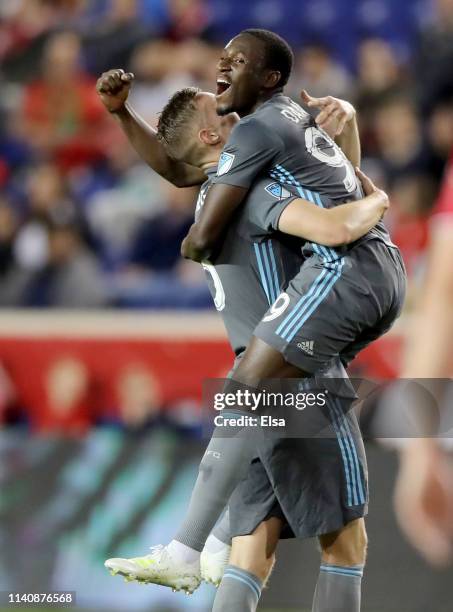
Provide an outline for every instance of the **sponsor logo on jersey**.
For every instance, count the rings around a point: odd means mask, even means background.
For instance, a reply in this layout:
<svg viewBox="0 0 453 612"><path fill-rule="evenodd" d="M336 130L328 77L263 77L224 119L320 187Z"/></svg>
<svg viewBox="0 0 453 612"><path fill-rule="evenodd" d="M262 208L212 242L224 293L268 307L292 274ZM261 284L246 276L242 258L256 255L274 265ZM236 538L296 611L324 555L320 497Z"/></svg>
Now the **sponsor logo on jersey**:
<svg viewBox="0 0 453 612"><path fill-rule="evenodd" d="M265 191L269 193L272 196L279 200L287 198L291 196L291 193L279 183L275 182L270 184L265 187Z"/></svg>
<svg viewBox="0 0 453 612"><path fill-rule="evenodd" d="M231 168L235 159L235 155L229 153L223 152L220 157L218 165L217 176L221 176L227 173Z"/></svg>
<svg viewBox="0 0 453 612"><path fill-rule="evenodd" d="M313 355L314 347L314 341L302 341L297 344L298 348L304 352L309 355Z"/></svg>

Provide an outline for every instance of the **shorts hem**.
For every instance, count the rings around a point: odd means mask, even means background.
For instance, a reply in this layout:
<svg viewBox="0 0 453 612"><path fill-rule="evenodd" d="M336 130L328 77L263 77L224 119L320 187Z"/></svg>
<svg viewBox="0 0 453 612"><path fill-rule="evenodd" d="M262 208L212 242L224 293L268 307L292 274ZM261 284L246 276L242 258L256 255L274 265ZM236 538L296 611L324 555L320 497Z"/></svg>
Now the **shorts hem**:
<svg viewBox="0 0 453 612"><path fill-rule="evenodd" d="M260 331L255 329L254 336L258 338L277 351L284 356L285 360L292 365L309 374L315 374L324 365L329 362L331 358L325 360L325 362L312 359L309 356L302 353L300 355L296 354L293 350L289 350L292 346L289 344L282 346L280 341L277 339L273 340L268 334L258 332Z"/></svg>
<svg viewBox="0 0 453 612"><path fill-rule="evenodd" d="M337 531L345 526L354 520L367 516L368 512L368 502L353 509L345 509L341 518L337 521L328 521L324 524L315 526L311 528L292 526L284 514L283 508L281 511L286 522L282 530L282 535L279 539L307 539L322 536ZM231 530L231 538L250 535L255 531L258 526L268 518L274 516L281 517L277 514L273 516L272 512L273 508L269 511L263 512L261 517L257 517L256 521L248 527L238 528L235 530Z"/></svg>

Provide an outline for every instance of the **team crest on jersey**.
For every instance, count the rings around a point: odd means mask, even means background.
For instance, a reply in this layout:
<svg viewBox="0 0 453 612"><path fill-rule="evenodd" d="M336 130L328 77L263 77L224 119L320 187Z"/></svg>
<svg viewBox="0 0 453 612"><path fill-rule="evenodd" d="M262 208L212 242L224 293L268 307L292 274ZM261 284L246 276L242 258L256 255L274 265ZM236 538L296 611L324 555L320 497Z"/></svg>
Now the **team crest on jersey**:
<svg viewBox="0 0 453 612"><path fill-rule="evenodd" d="M225 175L231 168L235 159L235 155L229 153L223 152L220 157L218 165L217 176Z"/></svg>
<svg viewBox="0 0 453 612"><path fill-rule="evenodd" d="M275 182L270 184L265 187L265 191L275 198L280 200L291 196L291 193L283 187L280 183Z"/></svg>

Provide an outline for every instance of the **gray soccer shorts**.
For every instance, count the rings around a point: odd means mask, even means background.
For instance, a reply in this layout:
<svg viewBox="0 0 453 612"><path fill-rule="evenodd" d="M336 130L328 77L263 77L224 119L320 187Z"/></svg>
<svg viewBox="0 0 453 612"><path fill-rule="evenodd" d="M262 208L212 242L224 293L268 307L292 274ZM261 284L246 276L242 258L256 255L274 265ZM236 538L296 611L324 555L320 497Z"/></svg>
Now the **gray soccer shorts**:
<svg viewBox="0 0 453 612"><path fill-rule="evenodd" d="M281 294L267 312L253 334L282 353L288 362L308 373L313 373L337 356L346 366L363 348L389 330L401 311L405 296L406 274L399 250L377 239L373 239L361 243L347 251L343 255L333 256L332 250L324 251L318 246L318 252L306 260L298 273L289 284L287 290Z"/></svg>
<svg viewBox="0 0 453 612"><path fill-rule="evenodd" d="M368 508L368 483L365 451L355 413L351 408L352 399L340 398L331 395L325 408L325 419L331 426L322 437L290 438L266 437L259 445L257 453L245 478L238 484L229 501L231 537L251 534L261 522L273 516L281 518L284 526L281 537L307 538L337 531L351 521L366 515Z"/></svg>

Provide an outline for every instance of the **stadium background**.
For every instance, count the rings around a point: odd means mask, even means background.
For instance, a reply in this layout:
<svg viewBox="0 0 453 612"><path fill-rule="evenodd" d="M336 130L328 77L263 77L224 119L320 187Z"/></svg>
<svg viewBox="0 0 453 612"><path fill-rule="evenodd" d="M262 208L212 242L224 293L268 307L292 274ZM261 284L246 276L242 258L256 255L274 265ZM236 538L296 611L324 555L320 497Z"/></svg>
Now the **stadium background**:
<svg viewBox="0 0 453 612"><path fill-rule="evenodd" d="M201 379L225 374L232 359L220 321L212 307L200 268L179 258L179 245L192 220L194 190L175 190L142 164L97 99L93 84L102 71L116 66L131 70L137 75L130 102L152 124L171 92L192 83L212 91L219 48L242 27L267 27L285 36L296 50L297 64L288 90L295 99L303 86L313 95L331 94L352 100L359 112L365 169L390 193L392 207L386 220L404 256L411 282L405 311L395 330L363 354L352 368L359 375L384 378L397 376L406 323L412 311L425 262L428 228L445 165L453 145L453 0L249 0L3 0L0 4L0 538L0 590L76 589L81 610L208 610L213 590L204 586L190 598L156 587L128 586L108 575L101 564L106 556L131 556L170 538L186 504L204 442L200 432ZM390 503L396 463L392 453L371 442L368 446L372 484L369 563L364 586L365 612L451 610L449 574L431 570L417 557L397 530ZM309 608L319 562L314 544L291 542L280 547L279 563L261 608L276 610Z"/></svg>

